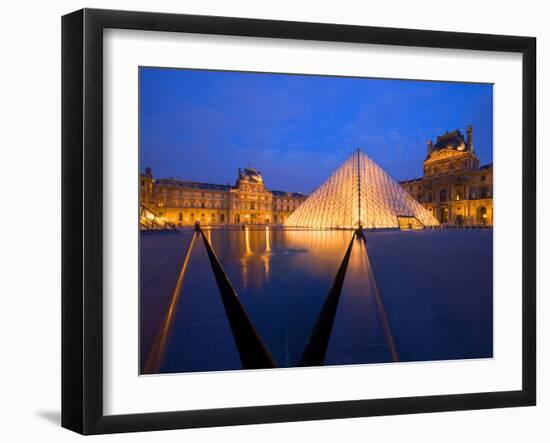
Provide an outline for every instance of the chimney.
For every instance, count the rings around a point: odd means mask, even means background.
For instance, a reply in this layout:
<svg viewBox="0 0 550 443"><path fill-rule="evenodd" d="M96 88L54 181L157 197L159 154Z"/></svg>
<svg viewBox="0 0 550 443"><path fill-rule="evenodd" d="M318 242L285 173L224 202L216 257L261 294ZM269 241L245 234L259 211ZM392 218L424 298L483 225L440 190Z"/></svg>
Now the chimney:
<svg viewBox="0 0 550 443"><path fill-rule="evenodd" d="M145 170L145 176L149 178L152 178L152 169L150 167L146 167Z"/></svg>
<svg viewBox="0 0 550 443"><path fill-rule="evenodd" d="M473 152L473 130L472 125L468 125L467 128L467 149Z"/></svg>
<svg viewBox="0 0 550 443"><path fill-rule="evenodd" d="M433 149L433 145L432 140L428 140L427 143L427 156L429 157L432 153Z"/></svg>

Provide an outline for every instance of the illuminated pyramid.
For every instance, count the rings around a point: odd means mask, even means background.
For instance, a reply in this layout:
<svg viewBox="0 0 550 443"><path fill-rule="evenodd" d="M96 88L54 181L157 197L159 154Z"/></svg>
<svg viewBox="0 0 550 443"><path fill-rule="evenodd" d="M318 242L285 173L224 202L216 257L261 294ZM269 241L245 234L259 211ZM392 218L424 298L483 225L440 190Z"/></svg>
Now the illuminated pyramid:
<svg viewBox="0 0 550 443"><path fill-rule="evenodd" d="M356 228L360 226L367 229L378 228L422 227L439 225L438 221L383 170L362 151L357 149L318 189L285 220L285 226L311 228Z"/></svg>

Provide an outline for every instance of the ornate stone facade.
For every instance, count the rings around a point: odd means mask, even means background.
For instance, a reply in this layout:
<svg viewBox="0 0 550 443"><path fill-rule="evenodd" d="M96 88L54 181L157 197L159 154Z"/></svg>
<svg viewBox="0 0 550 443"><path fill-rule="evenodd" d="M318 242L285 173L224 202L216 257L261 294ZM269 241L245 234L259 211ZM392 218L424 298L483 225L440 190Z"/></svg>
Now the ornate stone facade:
<svg viewBox="0 0 550 443"><path fill-rule="evenodd" d="M230 224L248 224L259 225L282 224L291 213L307 198L306 194L268 190L259 171L251 168L239 169L237 179L234 186L195 182L172 179L154 179L150 168L146 168L145 172L140 177L140 193L141 203L148 209L162 218L179 226L192 225L197 221L204 225L213 224L225 225Z"/></svg>
<svg viewBox="0 0 550 443"><path fill-rule="evenodd" d="M493 168L492 164L481 166L478 158L475 153L473 142L473 127L468 125L466 139L458 129L438 136L435 144L430 140L427 144L427 156L423 163L423 177L400 182L401 186L405 189L420 203L427 209L442 223L448 225L493 225Z"/></svg>

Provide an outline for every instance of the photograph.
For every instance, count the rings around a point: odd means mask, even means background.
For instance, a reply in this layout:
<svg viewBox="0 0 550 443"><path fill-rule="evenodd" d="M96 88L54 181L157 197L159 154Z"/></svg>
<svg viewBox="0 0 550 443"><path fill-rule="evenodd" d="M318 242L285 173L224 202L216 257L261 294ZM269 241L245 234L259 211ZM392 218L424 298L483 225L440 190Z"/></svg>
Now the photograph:
<svg viewBox="0 0 550 443"><path fill-rule="evenodd" d="M139 295L140 375L157 374L478 359L493 358L493 84L255 72L245 72L139 66L139 238Z"/></svg>

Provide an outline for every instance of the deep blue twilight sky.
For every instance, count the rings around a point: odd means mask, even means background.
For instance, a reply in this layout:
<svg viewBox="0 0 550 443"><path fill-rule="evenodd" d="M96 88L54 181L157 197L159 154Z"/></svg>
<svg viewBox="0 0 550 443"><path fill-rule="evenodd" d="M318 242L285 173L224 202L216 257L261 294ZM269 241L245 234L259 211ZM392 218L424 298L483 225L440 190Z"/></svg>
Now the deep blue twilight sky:
<svg viewBox="0 0 550 443"><path fill-rule="evenodd" d="M223 184L234 183L238 168L250 165L260 170L269 189L309 193L320 184L357 148L361 148L397 181L421 176L427 141L447 131L459 129L464 133L468 123L474 126L474 146L482 164L491 162L493 151L493 106L492 85L291 75L150 68L140 68L140 169L151 166L155 177L174 178Z"/></svg>

